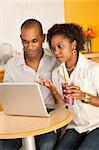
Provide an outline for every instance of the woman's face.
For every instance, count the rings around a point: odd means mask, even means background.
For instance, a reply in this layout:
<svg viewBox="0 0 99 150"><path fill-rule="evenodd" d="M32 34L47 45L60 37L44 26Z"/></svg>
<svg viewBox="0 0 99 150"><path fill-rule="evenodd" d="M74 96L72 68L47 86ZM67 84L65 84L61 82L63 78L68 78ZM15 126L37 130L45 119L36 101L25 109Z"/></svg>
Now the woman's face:
<svg viewBox="0 0 99 150"><path fill-rule="evenodd" d="M51 47L53 52L55 56L58 61L67 63L72 60L73 54L73 52L72 52L75 48L75 42L69 42L71 41L67 38L63 36L65 35L56 35L52 37L51 42Z"/></svg>

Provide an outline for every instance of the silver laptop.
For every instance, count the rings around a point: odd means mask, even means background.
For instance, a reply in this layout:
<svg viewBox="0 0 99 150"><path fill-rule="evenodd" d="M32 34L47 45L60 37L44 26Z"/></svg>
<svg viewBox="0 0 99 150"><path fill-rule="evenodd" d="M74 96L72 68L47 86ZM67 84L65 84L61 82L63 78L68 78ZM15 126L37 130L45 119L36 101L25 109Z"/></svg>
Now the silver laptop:
<svg viewBox="0 0 99 150"><path fill-rule="evenodd" d="M5 113L11 115L16 115L33 116L37 116L48 117L55 112L55 111L65 107L66 105L67 104L60 105L56 105L49 107L49 110L54 110L49 113L48 112L45 104L43 98L40 88L40 85L37 83L1 83L0 86L0 102L2 106Z"/></svg>

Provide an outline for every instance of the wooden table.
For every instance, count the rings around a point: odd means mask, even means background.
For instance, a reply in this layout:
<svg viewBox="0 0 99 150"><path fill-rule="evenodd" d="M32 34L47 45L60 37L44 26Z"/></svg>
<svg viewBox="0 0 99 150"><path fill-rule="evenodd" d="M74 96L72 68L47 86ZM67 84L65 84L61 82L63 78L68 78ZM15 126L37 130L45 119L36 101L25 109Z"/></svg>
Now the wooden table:
<svg viewBox="0 0 99 150"><path fill-rule="evenodd" d="M2 110L0 113L0 139L7 139L22 138L22 145L23 150L36 150L35 145L35 141L34 136L37 135L43 134L60 128L66 125L70 122L72 121L73 117L72 113L67 109L64 108L55 113L48 118L34 117L15 116L6 115Z"/></svg>
<svg viewBox="0 0 99 150"><path fill-rule="evenodd" d="M83 53L83 55L87 57L89 59L98 63L99 63L99 53Z"/></svg>
<svg viewBox="0 0 99 150"><path fill-rule="evenodd" d="M99 53L95 52L97 53L83 53L85 57L86 56L88 58L92 58L99 57Z"/></svg>

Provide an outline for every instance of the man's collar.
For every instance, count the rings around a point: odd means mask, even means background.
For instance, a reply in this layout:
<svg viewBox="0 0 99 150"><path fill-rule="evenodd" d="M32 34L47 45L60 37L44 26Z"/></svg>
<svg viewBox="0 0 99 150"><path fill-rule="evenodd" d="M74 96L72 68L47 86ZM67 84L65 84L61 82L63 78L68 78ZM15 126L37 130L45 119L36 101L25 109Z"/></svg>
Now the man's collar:
<svg viewBox="0 0 99 150"><path fill-rule="evenodd" d="M17 57L17 65L21 66L19 65L25 65L24 52L24 51L23 49L21 53L20 51L20 53Z"/></svg>
<svg viewBox="0 0 99 150"><path fill-rule="evenodd" d="M17 57L17 64L20 65L26 65L25 62L24 55L24 51L23 49L21 53L20 51L20 53ZM43 49L43 56L41 57L52 56L53 56L52 52L51 51L47 49Z"/></svg>

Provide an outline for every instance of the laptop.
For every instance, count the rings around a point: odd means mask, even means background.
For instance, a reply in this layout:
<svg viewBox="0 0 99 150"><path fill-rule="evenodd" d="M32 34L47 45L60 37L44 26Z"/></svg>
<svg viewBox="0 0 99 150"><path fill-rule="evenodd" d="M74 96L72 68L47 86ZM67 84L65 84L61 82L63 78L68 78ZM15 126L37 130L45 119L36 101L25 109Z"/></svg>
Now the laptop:
<svg viewBox="0 0 99 150"><path fill-rule="evenodd" d="M0 83L0 102L2 106L5 113L9 115L14 115L29 116L33 116L48 117L55 112L60 109L65 108L66 104L57 105L49 106L49 108L48 110L53 110L50 113L48 112L45 104L44 101L40 88L40 85L37 83Z"/></svg>

